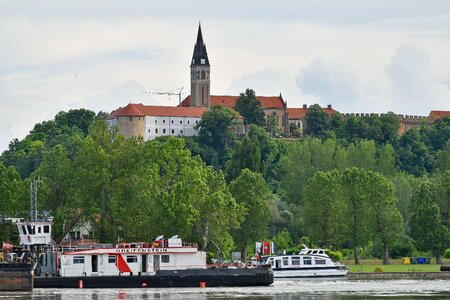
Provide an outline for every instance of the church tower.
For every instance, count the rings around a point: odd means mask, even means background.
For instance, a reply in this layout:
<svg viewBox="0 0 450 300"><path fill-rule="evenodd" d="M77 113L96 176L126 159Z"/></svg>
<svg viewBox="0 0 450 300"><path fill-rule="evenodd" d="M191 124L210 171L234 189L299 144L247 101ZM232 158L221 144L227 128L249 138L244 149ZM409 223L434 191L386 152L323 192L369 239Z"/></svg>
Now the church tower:
<svg viewBox="0 0 450 300"><path fill-rule="evenodd" d="M210 66L207 53L206 46L203 41L202 33L201 29L201 25L199 24L197 39L194 49L190 68L191 70L191 107L210 107Z"/></svg>

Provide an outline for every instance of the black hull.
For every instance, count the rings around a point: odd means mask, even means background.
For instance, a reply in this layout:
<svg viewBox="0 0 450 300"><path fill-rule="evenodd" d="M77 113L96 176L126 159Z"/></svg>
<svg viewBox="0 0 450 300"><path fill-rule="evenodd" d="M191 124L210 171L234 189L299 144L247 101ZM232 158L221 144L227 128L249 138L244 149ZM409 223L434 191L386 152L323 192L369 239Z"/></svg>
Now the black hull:
<svg viewBox="0 0 450 300"><path fill-rule="evenodd" d="M206 287L227 287L250 286L266 286L272 284L274 279L272 270L269 268L257 268L253 269L217 269L195 270L159 271L154 275L112 276L91 276L69 277L34 277L34 288L132 288L155 288L178 287L200 287L203 285Z"/></svg>
<svg viewBox="0 0 450 300"><path fill-rule="evenodd" d="M24 263L0 263L0 291L31 291L33 288L33 265Z"/></svg>

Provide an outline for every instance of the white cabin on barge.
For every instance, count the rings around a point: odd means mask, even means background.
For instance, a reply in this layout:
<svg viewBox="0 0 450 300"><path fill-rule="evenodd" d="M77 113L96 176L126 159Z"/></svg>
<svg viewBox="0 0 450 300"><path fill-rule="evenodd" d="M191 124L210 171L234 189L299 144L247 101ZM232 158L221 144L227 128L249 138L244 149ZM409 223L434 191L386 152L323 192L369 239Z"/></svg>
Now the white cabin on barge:
<svg viewBox="0 0 450 300"><path fill-rule="evenodd" d="M61 254L60 260L61 264L60 269L60 275L64 277L75 276L102 276L125 275L153 275L159 270L207 269L206 253L198 250L197 245L183 243L181 239L175 236L166 240L158 239L151 243L142 243L122 244L109 248L104 248L94 247L90 249L65 252Z"/></svg>

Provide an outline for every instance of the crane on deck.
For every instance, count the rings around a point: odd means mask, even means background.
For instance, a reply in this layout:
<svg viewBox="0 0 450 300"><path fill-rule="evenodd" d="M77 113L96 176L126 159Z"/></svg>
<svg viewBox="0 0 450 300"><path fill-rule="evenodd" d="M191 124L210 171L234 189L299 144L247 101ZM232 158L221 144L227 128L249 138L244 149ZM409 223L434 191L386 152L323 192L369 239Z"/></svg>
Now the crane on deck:
<svg viewBox="0 0 450 300"><path fill-rule="evenodd" d="M142 94L161 95L168 95L169 97L169 101L171 96L178 96L179 100L179 104L181 104L181 99L183 88L182 86L181 88L179 88L167 91L142 91Z"/></svg>

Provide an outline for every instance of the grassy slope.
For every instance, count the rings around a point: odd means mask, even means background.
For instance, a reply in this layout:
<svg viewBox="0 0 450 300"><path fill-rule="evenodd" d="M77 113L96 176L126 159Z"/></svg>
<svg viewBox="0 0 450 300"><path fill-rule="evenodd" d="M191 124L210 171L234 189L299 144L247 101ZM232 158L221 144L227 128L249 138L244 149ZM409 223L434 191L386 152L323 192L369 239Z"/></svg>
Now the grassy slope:
<svg viewBox="0 0 450 300"><path fill-rule="evenodd" d="M374 272L375 268L379 267L385 272L438 272L440 269L440 265L435 264L435 260L432 258L432 264L428 264L420 265L416 264L412 265L403 265L401 259L392 259L390 265L383 265L381 260L361 260L361 265L355 265L354 261L348 260L340 261L344 264L349 267L350 272ZM444 264L450 265L450 260L444 260Z"/></svg>

